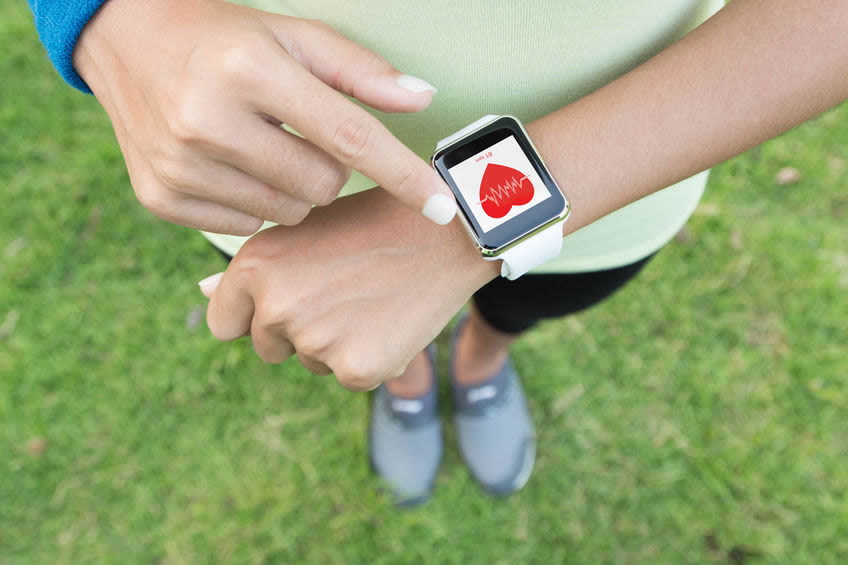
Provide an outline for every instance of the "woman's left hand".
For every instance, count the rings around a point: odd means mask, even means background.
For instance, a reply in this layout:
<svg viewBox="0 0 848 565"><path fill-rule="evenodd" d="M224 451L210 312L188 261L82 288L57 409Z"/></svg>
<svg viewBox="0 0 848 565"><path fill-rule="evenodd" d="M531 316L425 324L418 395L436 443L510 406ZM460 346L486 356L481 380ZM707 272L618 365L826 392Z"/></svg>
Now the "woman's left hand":
<svg viewBox="0 0 848 565"><path fill-rule="evenodd" d="M255 351L265 362L280 363L295 353L306 368L318 374L334 373L340 384L352 390L371 390L387 379L401 375L412 358L432 341L475 291L497 275L500 264L484 261L457 219L447 227L439 227L404 206L381 189L374 189L341 199L324 208L317 208L299 225L292 227L277 226L259 233L243 246L217 284L207 284L204 291L211 299L207 313L208 326L217 339L230 340L250 334Z"/></svg>

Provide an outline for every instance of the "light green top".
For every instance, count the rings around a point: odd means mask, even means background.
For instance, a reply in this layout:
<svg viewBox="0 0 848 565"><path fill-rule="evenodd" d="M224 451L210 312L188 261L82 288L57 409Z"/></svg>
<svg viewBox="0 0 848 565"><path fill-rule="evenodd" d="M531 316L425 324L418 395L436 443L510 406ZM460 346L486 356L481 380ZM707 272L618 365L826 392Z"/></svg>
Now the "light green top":
<svg viewBox="0 0 848 565"><path fill-rule="evenodd" d="M486 114L513 114L526 123L550 113L604 85L683 36L723 6L723 0L497 0L479 1L432 0L418 3L401 0L251 0L243 3L278 13L323 20L344 35L384 56L401 71L424 79L440 89L429 108L416 114L386 114L371 110L398 138L424 159L430 158L437 141ZM577 272L612 268L634 262L659 249L679 231L697 205L707 180L706 171L617 211L566 237L560 255L532 272ZM246 238L205 234L215 245L234 255ZM375 186L371 180L355 171L341 194L349 194ZM568 177L557 179L567 196Z"/></svg>

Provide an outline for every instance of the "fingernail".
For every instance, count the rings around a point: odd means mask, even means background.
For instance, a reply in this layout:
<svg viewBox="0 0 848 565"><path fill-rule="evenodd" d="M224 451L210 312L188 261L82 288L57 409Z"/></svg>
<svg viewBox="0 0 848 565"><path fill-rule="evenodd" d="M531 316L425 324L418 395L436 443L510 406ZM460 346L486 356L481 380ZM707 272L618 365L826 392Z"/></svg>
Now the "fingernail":
<svg viewBox="0 0 848 565"><path fill-rule="evenodd" d="M205 296L209 297L213 294L225 272L221 272L212 275L198 282L198 287L199 285L201 291Z"/></svg>
<svg viewBox="0 0 848 565"><path fill-rule="evenodd" d="M396 81L399 86L414 93L429 92L435 93L439 91L434 86L419 78L406 74L402 74L396 78Z"/></svg>
<svg viewBox="0 0 848 565"><path fill-rule="evenodd" d="M444 225L450 222L456 214L457 208L455 199L442 193L436 193L429 197L422 211L423 215L435 223L440 225Z"/></svg>

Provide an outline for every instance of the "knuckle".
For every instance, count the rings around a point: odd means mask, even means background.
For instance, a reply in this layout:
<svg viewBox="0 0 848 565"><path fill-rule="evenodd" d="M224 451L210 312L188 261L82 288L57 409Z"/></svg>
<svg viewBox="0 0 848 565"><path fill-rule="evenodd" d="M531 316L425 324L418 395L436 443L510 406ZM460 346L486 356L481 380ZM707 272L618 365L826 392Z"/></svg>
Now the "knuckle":
<svg viewBox="0 0 848 565"><path fill-rule="evenodd" d="M177 110L171 119L168 124L170 135L181 144L186 145L195 145L207 141L208 133L206 125L208 120L204 113L204 105L193 103L193 97L186 97L179 105Z"/></svg>
<svg viewBox="0 0 848 565"><path fill-rule="evenodd" d="M207 312L207 325L213 337L221 341L232 341L242 336L236 334L231 330L227 331L227 326L216 323L214 318L210 316L211 308Z"/></svg>
<svg viewBox="0 0 848 565"><path fill-rule="evenodd" d="M337 365L335 374L337 381L346 388L356 391L365 391L375 389L383 379L382 372L375 362L369 361L367 356L359 354L352 354L348 353L342 357L342 361Z"/></svg>
<svg viewBox="0 0 848 565"><path fill-rule="evenodd" d="M257 311L255 315L258 319L258 326L269 332L275 332L286 327L292 318L292 309L289 303L282 299L277 299L273 300L267 300L262 303L261 306L257 306Z"/></svg>
<svg viewBox="0 0 848 565"><path fill-rule="evenodd" d="M363 46L359 54L360 61L364 69L375 72L383 71L388 66L390 66L386 59L377 53Z"/></svg>
<svg viewBox="0 0 848 565"><path fill-rule="evenodd" d="M282 15L277 15L283 25L278 26L277 37L283 48L293 60L302 65L304 64L303 47L301 43L301 33L311 25L309 21Z"/></svg>
<svg viewBox="0 0 848 565"><path fill-rule="evenodd" d="M261 348L254 346L254 350L257 355L264 363L271 364L275 364L276 362L272 356L268 354Z"/></svg>
<svg viewBox="0 0 848 565"><path fill-rule="evenodd" d="M174 189L187 186L191 184L191 175L184 163L170 158L160 158L151 162L151 167L155 176L163 186Z"/></svg>
<svg viewBox="0 0 848 565"><path fill-rule="evenodd" d="M414 187L418 185L422 182L418 169L410 165L405 165L397 172L397 181L393 189L393 194L406 194L414 192Z"/></svg>
<svg viewBox="0 0 848 565"><path fill-rule="evenodd" d="M228 268L238 280L251 281L262 280L260 276L268 271L267 258L262 254L256 251L257 245L252 243L256 236L247 241L238 252L232 260Z"/></svg>
<svg viewBox="0 0 848 565"><path fill-rule="evenodd" d="M333 133L331 144L336 154L341 157L343 161L354 165L362 160L364 156L368 154L371 144L372 133L370 127L361 120L354 117L347 117L338 122Z"/></svg>
<svg viewBox="0 0 848 565"><path fill-rule="evenodd" d="M264 42L264 38L254 38L246 37L238 44L223 48L217 55L221 76L225 82L243 88L252 82L254 77L262 70L258 67L259 51L256 47L258 39Z"/></svg>
<svg viewBox="0 0 848 565"><path fill-rule="evenodd" d="M194 68L191 79L185 79L176 88L173 105L168 109L167 132L176 143L170 150L182 151L187 147L225 146L231 143L228 113L220 111L224 105L215 104L217 100L233 98L233 93L257 90L256 68L259 63L253 59L260 58L248 56L248 47L237 46L208 54L201 58L214 62L203 65L203 71ZM242 62L233 62L238 58Z"/></svg>
<svg viewBox="0 0 848 565"><path fill-rule="evenodd" d="M358 374L350 373L342 373L336 372L335 377L338 383L346 389L356 392L364 392L372 390L379 386L380 382L379 380Z"/></svg>
<svg viewBox="0 0 848 565"><path fill-rule="evenodd" d="M304 332L295 339L293 343L298 354L313 359L320 359L329 346L330 341L322 332L315 330L309 330Z"/></svg>
<svg viewBox="0 0 848 565"><path fill-rule="evenodd" d="M270 364L279 364L288 359L280 352L275 350L273 351L269 351L262 347L257 347L254 340L254 350L263 362Z"/></svg>
<svg viewBox="0 0 848 565"><path fill-rule="evenodd" d="M157 216L167 220L171 220L171 214L169 213L173 206L173 197L161 185L154 183L149 183L136 188L136 194L137 198L143 207Z"/></svg>

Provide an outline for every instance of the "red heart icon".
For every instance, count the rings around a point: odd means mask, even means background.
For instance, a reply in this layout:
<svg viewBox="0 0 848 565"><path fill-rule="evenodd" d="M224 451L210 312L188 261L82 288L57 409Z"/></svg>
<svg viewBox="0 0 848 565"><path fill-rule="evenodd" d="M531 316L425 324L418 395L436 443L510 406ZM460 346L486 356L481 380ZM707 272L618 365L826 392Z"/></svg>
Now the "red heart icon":
<svg viewBox="0 0 848 565"><path fill-rule="evenodd" d="M480 187L480 202L485 213L491 218L500 218L506 215L514 205L521 205L526 204L532 200L534 193L534 188L532 183L526 175L513 168L492 163L488 163L484 173Z"/></svg>

